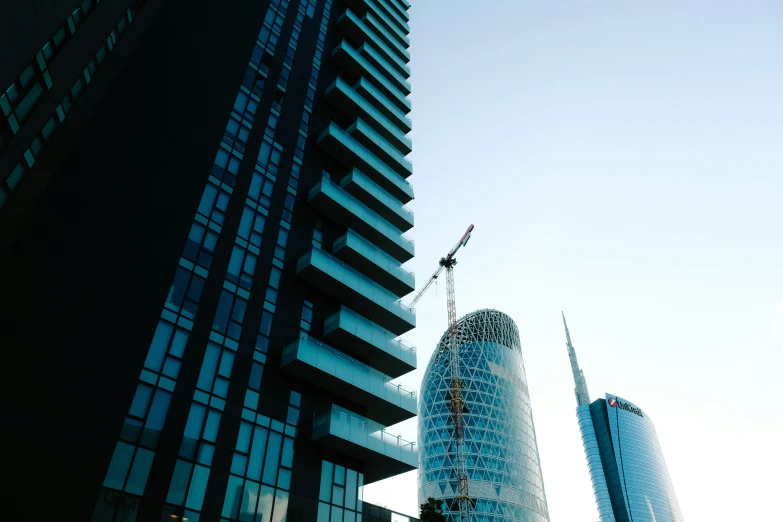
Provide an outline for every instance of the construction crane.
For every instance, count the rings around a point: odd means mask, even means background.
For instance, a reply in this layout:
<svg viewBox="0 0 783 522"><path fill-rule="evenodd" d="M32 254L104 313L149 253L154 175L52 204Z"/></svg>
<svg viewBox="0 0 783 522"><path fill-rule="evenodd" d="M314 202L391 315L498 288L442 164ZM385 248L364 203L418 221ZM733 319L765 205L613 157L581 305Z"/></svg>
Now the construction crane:
<svg viewBox="0 0 783 522"><path fill-rule="evenodd" d="M464 446L464 402L462 398L462 383L460 375L459 333L457 323L453 269L457 263L456 254L459 249L467 244L475 225L471 224L460 240L439 263L439 267L412 301L411 306L415 305L445 269L447 281L447 296L448 328L446 338L446 348L449 352L451 375L449 406L454 424L452 441L456 457L457 491L456 497L460 515L459 522L468 522L472 503L469 493Z"/></svg>

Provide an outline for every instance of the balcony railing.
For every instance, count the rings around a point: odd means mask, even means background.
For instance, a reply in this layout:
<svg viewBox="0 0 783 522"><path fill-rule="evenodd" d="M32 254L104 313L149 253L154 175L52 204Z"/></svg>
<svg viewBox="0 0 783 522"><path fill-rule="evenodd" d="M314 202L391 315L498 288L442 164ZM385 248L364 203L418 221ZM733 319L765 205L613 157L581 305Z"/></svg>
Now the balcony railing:
<svg viewBox="0 0 783 522"><path fill-rule="evenodd" d="M406 132L412 131L412 123L409 117L394 104L379 90L369 81L363 77L353 85L353 89L361 95L385 115L396 123Z"/></svg>
<svg viewBox="0 0 783 522"><path fill-rule="evenodd" d="M404 20L409 21L410 17L407 11L410 7L410 3L406 0L385 0L386 4L389 5L396 10L396 11Z"/></svg>
<svg viewBox="0 0 783 522"><path fill-rule="evenodd" d="M397 339L396 335L345 306L341 306L340 310L327 317L324 324L324 335L331 340L334 339L339 346L351 351L392 377L397 377L416 368L417 364L417 352L415 347L401 339Z"/></svg>
<svg viewBox="0 0 783 522"><path fill-rule="evenodd" d="M350 229L334 241L332 251L334 255L368 276L398 296L407 295L415 289L415 278L413 273L402 268L397 260Z"/></svg>
<svg viewBox="0 0 783 522"><path fill-rule="evenodd" d="M413 167L411 161L405 158L405 155L392 145L379 133L361 119L358 119L345 131L358 141L401 176L406 178L413 174Z"/></svg>
<svg viewBox="0 0 783 522"><path fill-rule="evenodd" d="M369 41L380 51L385 59L406 79L410 77L410 69L406 62L402 60L398 54L388 45L354 13L348 8L338 20L338 24L346 35L348 35L352 40L363 43Z"/></svg>
<svg viewBox="0 0 783 522"><path fill-rule="evenodd" d="M318 137L318 144L329 153L344 166L348 168L358 168L404 204L413 199L413 187L403 177L335 123L331 123Z"/></svg>
<svg viewBox="0 0 783 522"><path fill-rule="evenodd" d="M356 50L374 66L385 75L386 79L392 82L403 94L408 95L411 93L411 83L401 74L397 70L393 65L372 46L366 42Z"/></svg>
<svg viewBox="0 0 783 522"><path fill-rule="evenodd" d="M388 31L392 33L399 43L406 47L410 47L410 41L408 34L410 31L408 24L399 17L393 15L389 16L389 12L384 10L372 0L363 0L365 4L368 8L368 12L375 16Z"/></svg>
<svg viewBox="0 0 783 522"><path fill-rule="evenodd" d="M398 114L388 115L389 110L394 109L391 103L384 113L363 97L346 82L338 77L326 90L326 98L350 118L354 119L361 118L371 125L386 139L404 154L409 154L412 150L412 142L405 134L410 130L409 123L402 113ZM383 103L376 99L375 103Z"/></svg>
<svg viewBox="0 0 783 522"><path fill-rule="evenodd" d="M414 215L413 211L388 192L357 169L354 169L340 181L340 186L353 196L366 205L403 232L410 230L414 224Z"/></svg>
<svg viewBox="0 0 783 522"><path fill-rule="evenodd" d="M341 67L356 76L360 76L365 77L374 83L376 87L382 91L386 97L402 111L411 111L411 104L402 90L393 83L371 63L347 42L343 40L332 52L333 60Z"/></svg>
<svg viewBox="0 0 783 522"><path fill-rule="evenodd" d="M400 422L416 415L416 393L405 389L402 385L391 382L391 377L310 336L302 333L298 341L289 345L283 350L281 367L302 366L301 362L313 370L309 372L300 370L305 378L310 377L314 381L318 381L332 391L368 408L368 415L377 420L389 424ZM319 374L329 374L329 379L319 378Z"/></svg>
<svg viewBox="0 0 783 522"><path fill-rule="evenodd" d="M333 404L331 409L315 417L313 424L313 441L317 441L329 447L338 448L354 455L368 464L365 468L365 485L410 470L416 469L418 464L417 445L387 431L386 427L349 410Z"/></svg>
<svg viewBox="0 0 783 522"><path fill-rule="evenodd" d="M362 18L362 19L368 27L375 31L377 35L393 49L397 52L400 57L406 62L410 62L410 54L408 50L408 43L402 43L397 36L393 35L379 19L371 13L366 13Z"/></svg>
<svg viewBox="0 0 783 522"><path fill-rule="evenodd" d="M398 299L396 295L337 258L318 248L314 247L300 258L297 263L297 273L305 280L327 292L349 305L366 311L369 317L391 331L401 335L415 327L416 319L415 309Z"/></svg>
<svg viewBox="0 0 783 522"><path fill-rule="evenodd" d="M341 224L356 230L402 263L409 260L414 256L415 245L413 240L403 235L401 230L393 225L331 180L325 177L309 191L308 200L311 205Z"/></svg>

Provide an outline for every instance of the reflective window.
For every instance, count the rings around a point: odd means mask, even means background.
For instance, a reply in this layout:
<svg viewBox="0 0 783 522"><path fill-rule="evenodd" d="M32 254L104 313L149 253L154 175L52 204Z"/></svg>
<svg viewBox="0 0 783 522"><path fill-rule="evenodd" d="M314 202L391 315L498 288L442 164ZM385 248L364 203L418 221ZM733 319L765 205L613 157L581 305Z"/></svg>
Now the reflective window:
<svg viewBox="0 0 783 522"><path fill-rule="evenodd" d="M460 318L460 334L466 343L461 345L460 369L465 405L465 456L471 495L476 490L475 521L490 516L497 522L525 521L545 522L549 520L518 331L512 320L500 312L484 310ZM450 451L453 428L452 415L447 401L451 396L451 369L449 352L441 342L425 372L419 406L419 484L421 497L444 499L449 522L459 519L459 508L455 499L454 452Z"/></svg>

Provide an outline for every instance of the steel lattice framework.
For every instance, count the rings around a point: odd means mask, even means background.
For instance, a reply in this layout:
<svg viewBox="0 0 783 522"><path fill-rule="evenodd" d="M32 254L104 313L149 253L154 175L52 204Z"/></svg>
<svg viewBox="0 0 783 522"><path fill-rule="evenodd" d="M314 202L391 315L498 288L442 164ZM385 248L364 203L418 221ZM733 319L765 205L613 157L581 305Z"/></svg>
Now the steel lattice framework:
<svg viewBox="0 0 783 522"><path fill-rule="evenodd" d="M547 522L549 517L537 449L518 328L509 316L497 310L485 309L473 312L458 320L455 328L444 333L426 370L420 397L419 426L420 459L419 482L422 501L431 496L445 500L448 522L463 522L463 512L459 502L462 468L466 470L464 481L470 480L470 505L469 522L477 522L490 518L495 522ZM463 426L454 426L453 395L455 374L459 382ZM461 444L456 444L455 431L459 431Z"/></svg>
<svg viewBox="0 0 783 522"><path fill-rule="evenodd" d="M445 268L447 276L447 309L448 321L446 349L449 351L451 364L451 386L448 401L454 427L452 437L456 455L456 468L458 480L458 491L456 498L460 515L459 522L468 522L472 505L469 490L468 479L464 454L464 403L462 397L462 383L460 378L459 329L457 322L454 277L453 270L457 263L456 254L461 247L465 246L470 238L474 225L471 224L458 242L439 263L439 267L412 301L410 306L414 306L436 280Z"/></svg>
<svg viewBox="0 0 783 522"><path fill-rule="evenodd" d="M521 352L521 346L518 327L509 316L499 311L490 309L482 309L470 313L464 316L457 322L457 333L459 346L475 342L492 342L501 344L515 351ZM449 331L446 331L439 342L438 347L439 353L448 348L446 344Z"/></svg>

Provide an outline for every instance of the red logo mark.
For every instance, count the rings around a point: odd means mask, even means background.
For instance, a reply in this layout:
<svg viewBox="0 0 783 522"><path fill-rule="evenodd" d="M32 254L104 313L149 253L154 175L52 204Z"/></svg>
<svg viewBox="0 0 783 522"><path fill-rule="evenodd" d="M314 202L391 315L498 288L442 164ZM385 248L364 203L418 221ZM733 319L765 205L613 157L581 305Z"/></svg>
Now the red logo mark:
<svg viewBox="0 0 783 522"><path fill-rule="evenodd" d="M618 403L616 399L612 398L609 398L608 401L609 405L613 407L617 407Z"/></svg>

